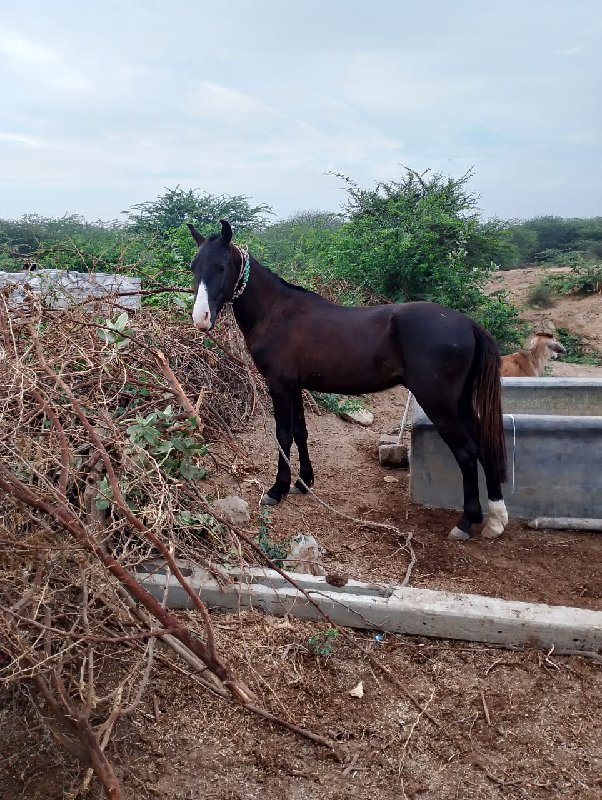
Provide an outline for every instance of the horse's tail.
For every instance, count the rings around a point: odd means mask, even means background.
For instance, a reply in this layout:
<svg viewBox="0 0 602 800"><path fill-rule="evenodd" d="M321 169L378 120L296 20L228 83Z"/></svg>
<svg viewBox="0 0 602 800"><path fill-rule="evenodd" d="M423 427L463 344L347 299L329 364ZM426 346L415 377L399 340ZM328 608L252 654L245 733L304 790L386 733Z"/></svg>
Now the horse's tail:
<svg viewBox="0 0 602 800"><path fill-rule="evenodd" d="M476 347L472 367L474 379L472 389L472 407L475 413L481 457L499 478L500 483L505 482L507 477L507 458L503 422L501 395L500 354L497 345L489 333L477 323L473 323Z"/></svg>

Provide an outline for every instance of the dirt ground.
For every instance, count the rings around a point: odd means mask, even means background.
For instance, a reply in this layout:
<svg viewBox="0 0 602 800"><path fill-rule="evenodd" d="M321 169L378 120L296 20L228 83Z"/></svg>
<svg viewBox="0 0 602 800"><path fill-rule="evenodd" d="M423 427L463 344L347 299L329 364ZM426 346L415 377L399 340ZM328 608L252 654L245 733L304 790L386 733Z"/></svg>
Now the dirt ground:
<svg viewBox="0 0 602 800"><path fill-rule="evenodd" d="M380 642L371 634L354 634L428 710L429 719L352 644L335 636L331 654L316 656L308 639L324 632L325 624L274 619L252 611L235 615L213 614L222 651L264 703L278 715L337 741L339 760L327 748L301 739L211 695L184 672L160 671L135 719L120 723L111 755L124 784L124 797L166 800L343 800L350 798L438 800L547 800L551 798L591 800L602 798L602 666L586 657L390 635ZM425 510L409 503L407 472L381 468L377 461L378 434L396 429L403 410L405 392L396 389L366 400L376 419L371 428L362 428L328 413L308 413L310 448L316 474L316 492L326 504L348 516L393 524L400 532L374 530L339 515L309 497L291 496L270 512L273 538L284 539L299 532L315 534L327 551L324 560L328 570L366 581L399 582L405 573L409 557L403 547L404 535L410 532L417 560L409 585L602 610L602 534L534 531L513 520L502 538L491 543L476 536L467 543L448 542L447 534L456 522L457 512ZM48 739L39 753L39 722L24 728L11 725L11 708L0 709L0 797L4 800L56 800L65 796L73 773L69 764L48 770ZM239 490L253 509L252 529L258 525L259 498L272 481L276 462L271 419L258 416L252 428L239 436L250 462L238 483L223 479L221 491ZM559 325L589 336L602 350L602 298L598 298L598 328L589 308L573 300L572 311L557 307L544 311ZM555 364L554 374L602 374L602 368ZM517 293L531 275L525 270L502 274ZM359 699L348 692L362 680L364 695ZM33 769L21 770L26 753L33 759Z"/></svg>

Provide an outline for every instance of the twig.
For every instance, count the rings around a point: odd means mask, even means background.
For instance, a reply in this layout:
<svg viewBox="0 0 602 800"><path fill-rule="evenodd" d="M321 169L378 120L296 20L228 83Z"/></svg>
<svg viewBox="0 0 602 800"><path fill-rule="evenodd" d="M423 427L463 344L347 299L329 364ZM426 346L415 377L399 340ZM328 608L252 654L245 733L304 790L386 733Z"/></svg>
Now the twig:
<svg viewBox="0 0 602 800"><path fill-rule="evenodd" d="M488 726L491 726L491 720L483 689L480 692L484 715Z"/></svg>

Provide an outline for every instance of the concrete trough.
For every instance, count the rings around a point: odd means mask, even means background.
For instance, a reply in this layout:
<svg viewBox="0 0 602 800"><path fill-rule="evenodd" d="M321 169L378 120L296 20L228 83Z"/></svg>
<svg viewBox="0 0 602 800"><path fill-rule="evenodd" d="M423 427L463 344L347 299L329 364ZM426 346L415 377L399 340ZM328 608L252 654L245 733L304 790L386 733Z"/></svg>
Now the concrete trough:
<svg viewBox="0 0 602 800"><path fill-rule="evenodd" d="M602 518L602 379L552 378L521 379L503 379L504 428L508 455L508 481L504 487L504 495L510 516L519 518L562 517ZM412 501L433 508L461 509L463 500L461 474L453 457L420 407L416 406L414 412L410 457L410 496ZM487 499L484 476L480 467L481 500L485 508Z"/></svg>
<svg viewBox="0 0 602 800"><path fill-rule="evenodd" d="M502 378L502 403L504 413L565 416L602 416L602 379L547 377L545 378Z"/></svg>
<svg viewBox="0 0 602 800"><path fill-rule="evenodd" d="M602 646L602 611L501 600L497 598L388 585L368 584L350 580L343 588L329 585L324 577L297 574L291 576L310 596L313 602L338 625L360 629L516 646L523 645L549 649L598 651ZM183 571L192 588L211 609L235 610L241 607L259 610L278 616L288 614L301 619L323 619L318 610L301 592L273 570L258 568L234 570L230 573L236 582L223 587L203 568L187 563ZM193 605L190 597L160 561L139 566L137 577L141 584L160 601L165 595L167 608L190 609Z"/></svg>

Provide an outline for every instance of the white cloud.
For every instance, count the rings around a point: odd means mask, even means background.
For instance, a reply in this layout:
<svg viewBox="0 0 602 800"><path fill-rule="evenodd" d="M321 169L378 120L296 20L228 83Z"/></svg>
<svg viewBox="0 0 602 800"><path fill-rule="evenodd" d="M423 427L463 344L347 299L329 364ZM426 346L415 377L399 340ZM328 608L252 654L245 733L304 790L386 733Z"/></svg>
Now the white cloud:
<svg viewBox="0 0 602 800"><path fill-rule="evenodd" d="M0 132L0 142L7 142L5 143L31 148L38 149L47 145L38 137L9 132Z"/></svg>

